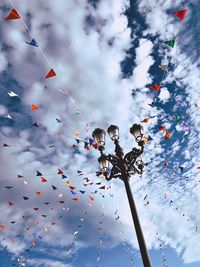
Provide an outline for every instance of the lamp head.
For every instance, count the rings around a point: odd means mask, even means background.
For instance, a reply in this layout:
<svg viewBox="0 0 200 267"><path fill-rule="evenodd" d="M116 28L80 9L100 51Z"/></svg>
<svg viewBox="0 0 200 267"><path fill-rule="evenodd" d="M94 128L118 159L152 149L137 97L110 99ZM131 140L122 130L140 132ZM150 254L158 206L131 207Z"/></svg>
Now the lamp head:
<svg viewBox="0 0 200 267"><path fill-rule="evenodd" d="M97 128L93 131L92 135L96 143L99 150L105 149L104 148L105 144L105 137L106 133L103 129Z"/></svg>
<svg viewBox="0 0 200 267"><path fill-rule="evenodd" d="M111 138L111 140L116 141L114 140L119 140L119 127L115 125L110 125L107 130L107 131Z"/></svg>
<svg viewBox="0 0 200 267"><path fill-rule="evenodd" d="M143 139L143 127L139 124L133 124L131 128L130 129L130 133L134 136L137 143L141 142Z"/></svg>

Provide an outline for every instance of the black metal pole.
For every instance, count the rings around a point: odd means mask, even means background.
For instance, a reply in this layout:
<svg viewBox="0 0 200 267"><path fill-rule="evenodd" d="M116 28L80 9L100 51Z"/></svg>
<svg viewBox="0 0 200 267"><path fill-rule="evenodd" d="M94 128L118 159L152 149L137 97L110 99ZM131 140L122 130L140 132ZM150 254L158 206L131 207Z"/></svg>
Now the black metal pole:
<svg viewBox="0 0 200 267"><path fill-rule="evenodd" d="M136 207L131 190L128 178L127 179L123 179L125 185L126 191L128 198L129 203L131 212L132 213L132 217L134 224L137 237L139 245L143 263L144 267L152 267L150 259L145 242L143 234L139 220Z"/></svg>

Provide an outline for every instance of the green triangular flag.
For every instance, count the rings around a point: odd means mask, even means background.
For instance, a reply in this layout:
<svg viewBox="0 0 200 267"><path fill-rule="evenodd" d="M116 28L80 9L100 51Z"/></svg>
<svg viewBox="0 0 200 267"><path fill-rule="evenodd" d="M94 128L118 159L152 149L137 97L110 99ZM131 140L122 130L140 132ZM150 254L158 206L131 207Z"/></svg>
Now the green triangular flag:
<svg viewBox="0 0 200 267"><path fill-rule="evenodd" d="M176 117L176 121L179 122L181 120L181 116L177 115L174 117Z"/></svg>
<svg viewBox="0 0 200 267"><path fill-rule="evenodd" d="M171 47L173 48L175 44L175 39L171 40L166 41L166 44Z"/></svg>

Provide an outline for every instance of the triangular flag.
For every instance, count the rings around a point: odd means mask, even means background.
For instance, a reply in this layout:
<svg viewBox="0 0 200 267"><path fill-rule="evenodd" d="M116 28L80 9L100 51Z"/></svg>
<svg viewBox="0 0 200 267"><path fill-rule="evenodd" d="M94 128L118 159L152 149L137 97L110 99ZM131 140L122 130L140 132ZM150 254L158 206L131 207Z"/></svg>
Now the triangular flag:
<svg viewBox="0 0 200 267"><path fill-rule="evenodd" d="M80 190L78 191L83 194L87 191L82 190Z"/></svg>
<svg viewBox="0 0 200 267"><path fill-rule="evenodd" d="M33 46L38 47L38 44L35 39L32 39L31 42L24 41L26 42L26 43Z"/></svg>
<svg viewBox="0 0 200 267"><path fill-rule="evenodd" d="M56 76L56 74L54 70L52 69L50 69L50 70L45 77L46 79L52 77Z"/></svg>
<svg viewBox="0 0 200 267"><path fill-rule="evenodd" d="M32 208L36 211L38 211L40 209L38 208Z"/></svg>
<svg viewBox="0 0 200 267"><path fill-rule="evenodd" d="M62 174L62 179L66 179L68 177L66 175Z"/></svg>
<svg viewBox="0 0 200 267"><path fill-rule="evenodd" d="M5 186L6 190L7 188L8 190L14 188L11 186Z"/></svg>
<svg viewBox="0 0 200 267"><path fill-rule="evenodd" d="M23 176L21 175L17 175L17 178L23 178Z"/></svg>
<svg viewBox="0 0 200 267"><path fill-rule="evenodd" d="M80 115L80 112L77 108L75 114L76 115Z"/></svg>
<svg viewBox="0 0 200 267"><path fill-rule="evenodd" d="M64 204L65 202L66 201L61 201L63 200L59 201L59 203Z"/></svg>
<svg viewBox="0 0 200 267"><path fill-rule="evenodd" d="M164 162L163 165L163 167L168 167L168 163L166 162Z"/></svg>
<svg viewBox="0 0 200 267"><path fill-rule="evenodd" d="M162 64L159 66L163 71L167 71L168 65L164 64Z"/></svg>
<svg viewBox="0 0 200 267"><path fill-rule="evenodd" d="M105 189L105 186L103 186L98 189Z"/></svg>
<svg viewBox="0 0 200 267"><path fill-rule="evenodd" d="M63 174L63 171L60 169L59 168L57 174Z"/></svg>
<svg viewBox="0 0 200 267"><path fill-rule="evenodd" d="M5 20L9 20L20 19L21 18L19 14L15 8L13 8L10 12L5 18Z"/></svg>
<svg viewBox="0 0 200 267"><path fill-rule="evenodd" d="M32 247L35 247L36 245L35 241L32 241L31 245L32 243Z"/></svg>
<svg viewBox="0 0 200 267"><path fill-rule="evenodd" d="M174 116L176 117L176 122L179 122L181 120L181 116L179 115Z"/></svg>
<svg viewBox="0 0 200 267"><path fill-rule="evenodd" d="M8 119L13 119L11 115L9 114L4 115L4 117Z"/></svg>
<svg viewBox="0 0 200 267"><path fill-rule="evenodd" d="M39 109L40 108L36 105L32 104L31 110L32 109L34 111Z"/></svg>
<svg viewBox="0 0 200 267"><path fill-rule="evenodd" d="M9 94L8 95L11 97L18 97L18 95L12 91L11 91L7 93Z"/></svg>
<svg viewBox="0 0 200 267"><path fill-rule="evenodd" d="M172 48L174 47L175 43L175 39L171 40L169 40L165 42L166 44Z"/></svg>
<svg viewBox="0 0 200 267"><path fill-rule="evenodd" d="M84 142L84 147L88 152L90 150L89 143L88 142Z"/></svg>
<svg viewBox="0 0 200 267"><path fill-rule="evenodd" d="M72 190L69 191L74 195L78 194Z"/></svg>
<svg viewBox="0 0 200 267"><path fill-rule="evenodd" d="M3 147L9 147L11 146L7 144L5 143L4 142Z"/></svg>
<svg viewBox="0 0 200 267"><path fill-rule="evenodd" d="M53 185L51 185L53 190L58 190L56 189L58 188Z"/></svg>
<svg viewBox="0 0 200 267"><path fill-rule="evenodd" d="M76 190L76 187L72 186L70 186L68 187L72 190Z"/></svg>
<svg viewBox="0 0 200 267"><path fill-rule="evenodd" d="M166 129L165 135L165 139L169 139L171 135L171 132L167 130Z"/></svg>
<svg viewBox="0 0 200 267"><path fill-rule="evenodd" d="M56 121L60 123L62 122L62 121L56 118Z"/></svg>
<svg viewBox="0 0 200 267"><path fill-rule="evenodd" d="M94 142L94 140L90 138L89 137L89 141L90 147Z"/></svg>
<svg viewBox="0 0 200 267"><path fill-rule="evenodd" d="M71 184L71 181L70 180L66 180L66 184L69 184L67 185Z"/></svg>
<svg viewBox="0 0 200 267"><path fill-rule="evenodd" d="M157 85L150 86L148 87L156 91L160 91L161 87L159 84Z"/></svg>
<svg viewBox="0 0 200 267"><path fill-rule="evenodd" d="M9 206L14 205L14 203L12 201L8 201Z"/></svg>
<svg viewBox="0 0 200 267"><path fill-rule="evenodd" d="M184 9L182 10L176 11L172 14L177 17L181 20L183 21L186 15L187 11L188 10Z"/></svg>
<svg viewBox="0 0 200 267"><path fill-rule="evenodd" d="M96 149L98 149L98 145L96 144L92 144L92 146Z"/></svg>
<svg viewBox="0 0 200 267"><path fill-rule="evenodd" d="M148 123L149 119L148 117L146 118L141 122L143 122Z"/></svg>
<svg viewBox="0 0 200 267"><path fill-rule="evenodd" d="M32 126L36 127L40 127L39 126L38 122L36 122L32 124Z"/></svg>
<svg viewBox="0 0 200 267"><path fill-rule="evenodd" d="M78 201L78 198L72 198L73 201L76 202Z"/></svg>
<svg viewBox="0 0 200 267"><path fill-rule="evenodd" d="M2 225L0 225L0 229L3 230L7 229L6 228L6 226Z"/></svg>
<svg viewBox="0 0 200 267"><path fill-rule="evenodd" d="M42 184L43 183L48 181L43 177L41 177Z"/></svg>
<svg viewBox="0 0 200 267"><path fill-rule="evenodd" d="M38 171L36 171L36 176L42 176L42 173Z"/></svg>
<svg viewBox="0 0 200 267"><path fill-rule="evenodd" d="M23 196L24 201L25 200L28 200L29 198L25 196Z"/></svg>
<svg viewBox="0 0 200 267"><path fill-rule="evenodd" d="M148 137L148 141L152 141L153 139L149 134Z"/></svg>
<svg viewBox="0 0 200 267"><path fill-rule="evenodd" d="M159 130L161 131L165 129L165 127L163 126L159 126Z"/></svg>
<svg viewBox="0 0 200 267"><path fill-rule="evenodd" d="M89 197L91 201L94 201L94 198L90 196Z"/></svg>

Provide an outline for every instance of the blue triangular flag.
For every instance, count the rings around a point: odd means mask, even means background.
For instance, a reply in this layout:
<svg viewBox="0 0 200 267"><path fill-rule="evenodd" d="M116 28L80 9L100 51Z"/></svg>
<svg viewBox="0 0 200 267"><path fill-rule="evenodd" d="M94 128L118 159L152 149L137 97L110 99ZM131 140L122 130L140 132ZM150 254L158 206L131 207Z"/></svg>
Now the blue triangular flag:
<svg viewBox="0 0 200 267"><path fill-rule="evenodd" d="M153 139L149 134L148 136L148 141L154 140Z"/></svg>
<svg viewBox="0 0 200 267"><path fill-rule="evenodd" d="M37 173L36 176L42 176L42 173L38 171L35 172Z"/></svg>
<svg viewBox="0 0 200 267"><path fill-rule="evenodd" d="M39 126L38 122L34 122L36 123L32 124L32 126L36 127L40 127Z"/></svg>
<svg viewBox="0 0 200 267"><path fill-rule="evenodd" d="M38 44L36 40L34 39L32 39L31 42L24 41L26 42L26 43L33 46L38 47Z"/></svg>
<svg viewBox="0 0 200 267"><path fill-rule="evenodd" d="M83 194L87 191L82 190L80 190L78 191Z"/></svg>
<svg viewBox="0 0 200 267"><path fill-rule="evenodd" d="M62 174L62 179L66 179L68 177L66 175Z"/></svg>
<svg viewBox="0 0 200 267"><path fill-rule="evenodd" d="M56 121L60 123L62 122L62 121L56 118Z"/></svg>
<svg viewBox="0 0 200 267"><path fill-rule="evenodd" d="M78 194L72 190L69 191L74 195Z"/></svg>
<svg viewBox="0 0 200 267"><path fill-rule="evenodd" d="M51 185L53 190L58 190L56 189L58 188L53 185Z"/></svg>
<svg viewBox="0 0 200 267"><path fill-rule="evenodd" d="M89 137L89 141L90 147L94 142L94 140L90 138Z"/></svg>

